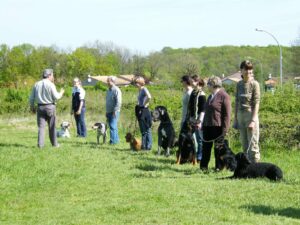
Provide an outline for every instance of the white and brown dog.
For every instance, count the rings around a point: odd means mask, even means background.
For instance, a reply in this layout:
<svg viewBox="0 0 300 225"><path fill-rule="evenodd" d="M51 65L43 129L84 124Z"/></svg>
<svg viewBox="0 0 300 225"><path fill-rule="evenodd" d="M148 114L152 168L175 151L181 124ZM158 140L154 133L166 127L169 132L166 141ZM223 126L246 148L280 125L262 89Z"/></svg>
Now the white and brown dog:
<svg viewBox="0 0 300 225"><path fill-rule="evenodd" d="M70 123L66 121L63 121L61 124L61 129L57 131L57 137L70 138L70 133L69 131Z"/></svg>
<svg viewBox="0 0 300 225"><path fill-rule="evenodd" d="M99 140L101 135L103 138L103 143L106 143L107 126L105 123L97 122L99 123L95 123L92 127L93 129L97 130L97 144L101 143L100 142Z"/></svg>

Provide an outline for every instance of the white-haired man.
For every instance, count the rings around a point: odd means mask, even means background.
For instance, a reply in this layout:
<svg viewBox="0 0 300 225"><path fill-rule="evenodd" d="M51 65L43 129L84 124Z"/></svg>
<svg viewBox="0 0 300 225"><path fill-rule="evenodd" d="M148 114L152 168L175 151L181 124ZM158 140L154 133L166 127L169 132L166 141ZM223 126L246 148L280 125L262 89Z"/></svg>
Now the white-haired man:
<svg viewBox="0 0 300 225"><path fill-rule="evenodd" d="M109 89L107 90L106 97L106 115L110 130L110 144L117 144L119 141L118 131L118 127L117 125L120 113L121 106L122 100L122 94L119 88L115 85L116 77L114 76L110 76L107 78L107 82Z"/></svg>
<svg viewBox="0 0 300 225"><path fill-rule="evenodd" d="M52 69L45 69L42 75L43 79L39 81L35 84L33 88L29 99L31 111L33 112L37 111L38 136L38 147L40 148L44 147L45 131L46 122L48 123L49 129L49 136L52 146L57 147L59 146L57 142L56 129L55 130L56 124L56 107L55 105L56 101L62 97L64 93L64 89L61 89L60 92L57 92L54 82L54 75ZM37 104L37 110L35 110L34 102L38 103Z"/></svg>

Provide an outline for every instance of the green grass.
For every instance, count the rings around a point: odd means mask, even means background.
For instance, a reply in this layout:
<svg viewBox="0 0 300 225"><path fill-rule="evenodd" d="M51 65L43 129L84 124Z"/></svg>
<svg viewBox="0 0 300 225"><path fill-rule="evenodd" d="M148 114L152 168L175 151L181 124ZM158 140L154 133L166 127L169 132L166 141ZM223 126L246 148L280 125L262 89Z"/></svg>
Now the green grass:
<svg viewBox="0 0 300 225"><path fill-rule="evenodd" d="M187 165L174 165L175 159L174 152L171 157L156 156L154 151L147 153L137 153L131 152L123 137L125 133L120 133L121 143L115 146L104 145L96 146L96 133L89 129L88 138L84 139L73 138L60 140L60 149L51 148L47 137L46 146L43 150L36 148L37 130L35 123L35 116L18 119L9 118L0 120L0 224L143 224L281 224L300 224L300 151L275 151L271 149L262 149L262 160L279 164L284 173L284 180L278 183L263 179L250 180L239 180L219 179L232 175L227 171L216 173L212 172L202 173L197 166ZM209 166L213 169L213 158Z"/></svg>

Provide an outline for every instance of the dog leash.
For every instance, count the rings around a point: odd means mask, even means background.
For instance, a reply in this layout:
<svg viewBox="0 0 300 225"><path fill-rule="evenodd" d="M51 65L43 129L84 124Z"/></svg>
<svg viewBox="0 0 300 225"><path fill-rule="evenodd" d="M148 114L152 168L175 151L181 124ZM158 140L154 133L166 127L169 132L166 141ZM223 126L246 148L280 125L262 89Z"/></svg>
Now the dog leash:
<svg viewBox="0 0 300 225"><path fill-rule="evenodd" d="M200 134L200 139L204 142L208 143L213 142L217 140L222 138L223 137L225 136L221 135L214 139L209 140L205 140L203 137L203 134Z"/></svg>
<svg viewBox="0 0 300 225"><path fill-rule="evenodd" d="M71 119L71 123L73 128L74 138L76 135L76 127L75 129L73 121L74 117L71 113L70 115Z"/></svg>
<svg viewBox="0 0 300 225"><path fill-rule="evenodd" d="M246 151L247 156L250 149L252 142L252 141L254 137L254 135L252 135L252 136L249 143L248 147Z"/></svg>

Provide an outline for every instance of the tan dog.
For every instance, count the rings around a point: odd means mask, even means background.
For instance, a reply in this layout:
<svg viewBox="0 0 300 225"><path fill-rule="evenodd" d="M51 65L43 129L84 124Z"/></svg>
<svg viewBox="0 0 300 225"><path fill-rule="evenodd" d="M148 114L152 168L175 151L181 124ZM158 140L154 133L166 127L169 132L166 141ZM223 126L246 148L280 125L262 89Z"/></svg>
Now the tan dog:
<svg viewBox="0 0 300 225"><path fill-rule="evenodd" d="M127 143L130 143L130 148L135 151L140 151L141 149L141 140L137 138L134 137L131 133L127 133L125 137Z"/></svg>

